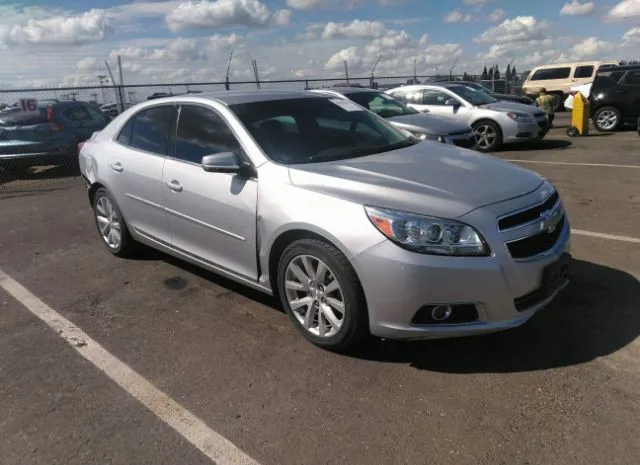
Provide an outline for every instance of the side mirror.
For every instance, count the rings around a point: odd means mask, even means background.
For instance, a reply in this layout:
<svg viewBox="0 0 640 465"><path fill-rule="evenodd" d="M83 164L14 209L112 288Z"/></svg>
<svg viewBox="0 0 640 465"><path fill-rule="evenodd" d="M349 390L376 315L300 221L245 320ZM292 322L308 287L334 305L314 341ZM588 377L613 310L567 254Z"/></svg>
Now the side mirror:
<svg viewBox="0 0 640 465"><path fill-rule="evenodd" d="M201 162L203 170L207 172L230 173L236 173L242 170L245 165L240 162L237 156L234 152L221 152L215 154L204 156Z"/></svg>
<svg viewBox="0 0 640 465"><path fill-rule="evenodd" d="M445 105L448 106L459 107L460 105L460 104L457 100L452 98L445 101Z"/></svg>

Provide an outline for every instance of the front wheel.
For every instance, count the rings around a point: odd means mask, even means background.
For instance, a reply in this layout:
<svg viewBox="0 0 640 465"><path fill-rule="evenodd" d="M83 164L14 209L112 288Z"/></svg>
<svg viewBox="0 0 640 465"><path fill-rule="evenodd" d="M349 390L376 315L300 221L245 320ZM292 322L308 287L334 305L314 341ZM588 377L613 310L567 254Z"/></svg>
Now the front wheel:
<svg viewBox="0 0 640 465"><path fill-rule="evenodd" d="M278 269L278 290L283 306L293 323L307 340L320 347L336 351L344 351L354 346L368 335L368 320L366 304L360 283L350 263L340 251L331 245L316 239L301 239L290 244L285 250L280 259Z"/></svg>
<svg viewBox="0 0 640 465"><path fill-rule="evenodd" d="M482 152L489 152L497 150L502 144L502 133L498 124L492 121L479 121L472 126L476 139L477 145L477 149Z"/></svg>
<svg viewBox="0 0 640 465"><path fill-rule="evenodd" d="M614 107L602 107L595 112L593 116L593 121L594 125L598 131L605 132L611 132L615 130L619 125L621 120L621 115L619 110Z"/></svg>

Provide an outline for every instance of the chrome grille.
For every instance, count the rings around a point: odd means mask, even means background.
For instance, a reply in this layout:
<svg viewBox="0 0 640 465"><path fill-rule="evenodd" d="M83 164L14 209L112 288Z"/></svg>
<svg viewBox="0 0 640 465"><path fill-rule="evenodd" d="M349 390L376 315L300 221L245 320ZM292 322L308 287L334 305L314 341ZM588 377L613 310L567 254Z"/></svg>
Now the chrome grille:
<svg viewBox="0 0 640 465"><path fill-rule="evenodd" d="M498 220L498 227L500 231L503 231L526 225L539 220L543 212L555 209L555 208L559 201L559 196L556 190L554 193L546 200L540 204L520 211L505 215Z"/></svg>

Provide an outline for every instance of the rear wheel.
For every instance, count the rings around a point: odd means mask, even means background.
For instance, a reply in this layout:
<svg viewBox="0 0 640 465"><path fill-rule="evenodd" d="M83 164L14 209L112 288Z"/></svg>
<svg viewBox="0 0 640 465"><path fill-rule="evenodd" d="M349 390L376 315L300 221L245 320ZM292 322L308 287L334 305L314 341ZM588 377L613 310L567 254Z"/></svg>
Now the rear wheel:
<svg viewBox="0 0 640 465"><path fill-rule="evenodd" d="M94 214L97 228L100 235L108 250L113 254L120 257L127 257L133 255L137 245L131 236L127 228L119 209L110 195L105 188L99 188L94 195L93 200Z"/></svg>
<svg viewBox="0 0 640 465"><path fill-rule="evenodd" d="M368 321L366 304L360 283L347 258L337 249L331 245L316 239L301 239L290 244L285 250L280 259L278 269L278 288L282 303L287 313L294 324L307 340L320 347L331 350L343 351L354 346L368 335Z"/></svg>
<svg viewBox="0 0 640 465"><path fill-rule="evenodd" d="M593 122L596 129L602 132L610 132L616 130L620 123L621 119L621 115L619 110L614 107L607 106L599 109L594 113L593 118Z"/></svg>
<svg viewBox="0 0 640 465"><path fill-rule="evenodd" d="M497 150L502 144L502 133L498 124L492 121L486 120L485 120L474 123L472 127L476 138L477 146L478 150L484 152L489 152Z"/></svg>

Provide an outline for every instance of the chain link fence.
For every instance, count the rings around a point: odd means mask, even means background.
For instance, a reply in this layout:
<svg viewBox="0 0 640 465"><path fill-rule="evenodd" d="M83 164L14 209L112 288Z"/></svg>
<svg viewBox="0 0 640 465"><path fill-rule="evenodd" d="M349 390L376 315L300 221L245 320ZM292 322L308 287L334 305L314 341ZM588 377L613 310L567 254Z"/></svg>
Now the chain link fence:
<svg viewBox="0 0 640 465"><path fill-rule="evenodd" d="M221 82L172 83L159 85L140 85L0 90L0 196L10 196L67 187L81 182L78 167L78 144L87 139L96 131L100 130L122 111L140 102L160 97L230 90L276 89L297 90L339 86L373 87L382 90L406 84L434 82L450 80L466 80L478 82L497 92L518 93L522 80L506 80L483 81L480 76L466 75L462 76L439 75L435 76L398 76L280 80Z"/></svg>

